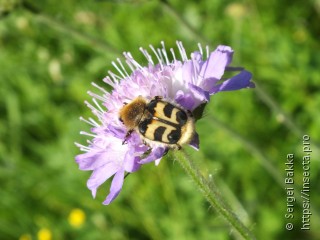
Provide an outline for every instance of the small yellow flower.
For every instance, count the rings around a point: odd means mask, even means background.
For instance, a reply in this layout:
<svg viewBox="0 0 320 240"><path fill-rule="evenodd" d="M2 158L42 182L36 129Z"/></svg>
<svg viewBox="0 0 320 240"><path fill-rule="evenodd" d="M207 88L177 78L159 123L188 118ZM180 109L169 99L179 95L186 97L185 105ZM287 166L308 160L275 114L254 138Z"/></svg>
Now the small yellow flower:
<svg viewBox="0 0 320 240"><path fill-rule="evenodd" d="M83 210L76 208L77 209L73 209L70 213L68 219L70 225L76 228L78 228L82 226L85 220L86 216Z"/></svg>
<svg viewBox="0 0 320 240"><path fill-rule="evenodd" d="M37 234L38 240L51 240L52 238L52 234L50 230L46 228L41 228L38 232Z"/></svg>
<svg viewBox="0 0 320 240"><path fill-rule="evenodd" d="M32 240L32 238L30 234L22 234L19 238L19 240Z"/></svg>
<svg viewBox="0 0 320 240"><path fill-rule="evenodd" d="M248 10L245 5L244 5L240 3L230 3L226 8L225 12L227 15L235 20L239 20L245 16L248 12Z"/></svg>

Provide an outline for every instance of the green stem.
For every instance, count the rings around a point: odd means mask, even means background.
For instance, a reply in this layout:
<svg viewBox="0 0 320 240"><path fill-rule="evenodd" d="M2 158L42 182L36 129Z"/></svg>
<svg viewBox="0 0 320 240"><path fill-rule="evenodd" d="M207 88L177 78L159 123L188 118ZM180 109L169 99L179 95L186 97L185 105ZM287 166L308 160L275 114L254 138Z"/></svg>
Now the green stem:
<svg viewBox="0 0 320 240"><path fill-rule="evenodd" d="M273 178L284 191L286 191L285 187L284 179L279 170L272 163L272 162L265 153L252 142L244 137L238 132L228 126L216 118L212 116L210 116L205 119L208 121L207 124L212 124L212 128L214 126L224 130L234 138L238 140L248 151L249 152L253 154L259 162ZM310 206L311 210L314 214L313 213L313 218L315 218L315 221L320 221L320 217L317 211L314 207L315 206ZM303 204L303 199L301 198L296 198L296 201L302 208ZM300 193L296 188L295 190L295 195L299 197Z"/></svg>
<svg viewBox="0 0 320 240"><path fill-rule="evenodd" d="M255 90L259 98L276 114L277 118L281 119L286 126L293 132L298 136L302 136L305 134L304 133L291 119L288 114L286 114L272 97L263 89L256 83L256 87Z"/></svg>
<svg viewBox="0 0 320 240"><path fill-rule="evenodd" d="M225 201L221 197L221 196L218 192L216 187L212 188L212 183L207 181L199 171L193 164L191 160L190 160L185 152L182 150L180 151L175 151L174 154L175 159L179 162L182 167L192 179L196 184L204 195L210 204L217 212L223 216L228 223L245 239L255 239L254 235L250 231L230 209L230 208L226 206Z"/></svg>
<svg viewBox="0 0 320 240"><path fill-rule="evenodd" d="M209 124L213 126L217 126L225 131L240 142L248 151L249 152L256 156L260 163L280 186L283 188L285 187L283 178L276 167L272 164L272 162L255 144L244 137L237 132L229 126L216 118L216 117L212 116L208 116L207 120Z"/></svg>
<svg viewBox="0 0 320 240"><path fill-rule="evenodd" d="M301 129L293 120L291 116L284 111L279 104L275 101L271 95L267 93L268 92L261 87L261 86L256 83L256 86L255 91L260 99L271 109L273 113L275 113L278 119L280 119L287 128L293 132L296 136L301 137L307 133ZM314 148L317 154L319 154L320 152L320 147L318 142L314 142Z"/></svg>

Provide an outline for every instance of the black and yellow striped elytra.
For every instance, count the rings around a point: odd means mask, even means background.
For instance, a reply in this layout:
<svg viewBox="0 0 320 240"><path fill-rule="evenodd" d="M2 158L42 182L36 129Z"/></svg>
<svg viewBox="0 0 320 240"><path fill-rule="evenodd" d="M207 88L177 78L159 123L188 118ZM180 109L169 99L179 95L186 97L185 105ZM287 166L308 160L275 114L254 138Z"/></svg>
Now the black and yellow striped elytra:
<svg viewBox="0 0 320 240"><path fill-rule="evenodd" d="M150 144L155 142L170 148L180 149L181 145L189 143L194 135L194 120L191 112L185 110L181 107L162 99L162 97L156 97L149 101L140 96L139 96L130 103L125 105L119 112L119 117L120 119L128 129L127 138L131 133L132 131L136 130L147 144Z"/></svg>

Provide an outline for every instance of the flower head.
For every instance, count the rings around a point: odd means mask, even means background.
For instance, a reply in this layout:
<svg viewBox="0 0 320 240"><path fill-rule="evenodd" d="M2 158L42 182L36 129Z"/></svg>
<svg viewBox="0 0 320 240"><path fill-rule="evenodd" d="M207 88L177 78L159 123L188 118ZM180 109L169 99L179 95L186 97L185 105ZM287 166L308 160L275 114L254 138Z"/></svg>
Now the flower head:
<svg viewBox="0 0 320 240"><path fill-rule="evenodd" d="M251 80L251 73L241 68L234 68L228 67L232 60L233 51L230 47L220 45L211 53L206 46L206 55L199 44L199 51L192 52L189 59L181 42L177 42L180 58L176 57L174 50L170 49L172 61L169 57L163 42L161 49L156 49L152 46L149 47L153 53L154 57L145 49L140 49L148 62L145 67L136 62L130 53L124 53L126 68L119 59L113 64L118 73L116 74L110 71L104 82L113 88L111 94L99 86L92 84L100 90L102 94L89 93L93 98L93 104L86 102L88 106L98 118L99 122L90 118L85 121L92 125L92 134L81 132L92 137L87 147L76 143L85 153L75 156L81 170L89 170L94 171L86 184L91 191L94 197L99 186L108 179L113 176L109 195L103 203L108 204L116 198L122 188L125 172L131 173L137 171L141 165L153 161L158 164L168 149L164 145L156 143L146 146L143 140L137 132L132 132L128 138L128 130L119 119L119 111L125 103L129 103L139 96L150 100L156 96L160 96L173 102L191 112L204 103L210 101L210 96L222 91L229 91L254 87L254 83ZM221 82L223 74L227 71L241 71L234 76ZM196 132L189 144L196 149L199 149L199 138Z"/></svg>
<svg viewBox="0 0 320 240"><path fill-rule="evenodd" d="M74 227L77 228L79 228L84 224L86 216L84 211L82 209L76 208L75 209L71 209L73 210L69 213L68 220L69 224Z"/></svg>

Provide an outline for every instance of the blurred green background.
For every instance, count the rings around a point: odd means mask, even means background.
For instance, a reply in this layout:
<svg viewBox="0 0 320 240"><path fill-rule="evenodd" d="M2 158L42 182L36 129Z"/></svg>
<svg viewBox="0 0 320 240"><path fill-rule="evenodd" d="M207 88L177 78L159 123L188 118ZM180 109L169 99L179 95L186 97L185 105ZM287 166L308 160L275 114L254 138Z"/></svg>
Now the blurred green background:
<svg viewBox="0 0 320 240"><path fill-rule="evenodd" d="M83 102L90 99L86 92L90 90L96 91L91 85L91 81L103 85L102 80L112 68L111 61L122 56L122 51L130 51L139 62L145 62L138 49L149 45L160 46L160 41L164 40L168 49L175 46L175 40L182 40L188 54L197 49L197 43L207 44L213 49L219 44L231 45L235 51L233 65L245 67L253 73L256 89L216 94L207 106L204 118L196 123L201 141L201 150L197 152L187 147L190 155L205 176L211 179L232 208L259 239L320 239L320 186L319 182L320 102L320 44L320 1L259 0L229 1L216 0L210 1L146 0L36 1L0 0L0 138L0 239L40 240L59 239L191 239L238 239L228 225L210 206L178 164L167 158L157 167L152 164L144 165L141 170L127 177L122 191L118 198L108 207L101 204L109 191L109 181L100 188L94 200L85 185L90 173L79 171L73 157L81 152L75 147L74 142L86 143L86 138L78 134L80 130L89 131L89 126L79 120L79 116L92 117ZM310 231L299 230L302 226L302 209L300 191L302 184L302 137L309 134L312 152L310 169L311 218ZM290 153L295 154L294 176L295 182L294 229L288 232L284 225L290 221L285 218L287 200L284 187L286 155Z"/></svg>

